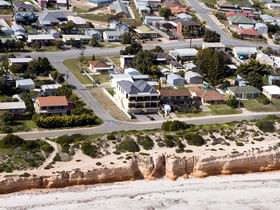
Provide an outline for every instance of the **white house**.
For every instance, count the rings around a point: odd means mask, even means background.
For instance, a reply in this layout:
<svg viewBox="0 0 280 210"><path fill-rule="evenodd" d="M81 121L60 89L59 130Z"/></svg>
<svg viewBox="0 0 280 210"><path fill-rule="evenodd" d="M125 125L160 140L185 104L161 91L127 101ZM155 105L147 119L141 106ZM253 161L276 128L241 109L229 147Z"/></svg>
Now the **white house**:
<svg viewBox="0 0 280 210"><path fill-rule="evenodd" d="M258 53L256 57L256 60L263 64L269 65L273 66L274 62L270 56L266 54L262 53Z"/></svg>
<svg viewBox="0 0 280 210"><path fill-rule="evenodd" d="M128 113L133 114L153 113L157 113L159 110L160 97L160 93L154 88L146 82L141 80L135 82L125 81L121 81L117 83L117 87L115 88L115 92L114 99L115 97L117 103L120 107L120 108Z"/></svg>
<svg viewBox="0 0 280 210"><path fill-rule="evenodd" d="M111 77L112 77L111 82L111 87L115 88L117 87L117 83L121 81L128 81L133 83L134 82L131 75L127 74L112 74Z"/></svg>
<svg viewBox="0 0 280 210"><path fill-rule="evenodd" d="M183 60L193 60L195 57L198 51L194 48L184 48L182 49L178 49L170 50L169 53L173 58L177 60L178 58L178 57Z"/></svg>
<svg viewBox="0 0 280 210"><path fill-rule="evenodd" d="M108 65L106 62L102 61L94 60L96 61L89 61L89 70L93 72L93 73L97 73L108 72L114 70L114 66L112 65Z"/></svg>
<svg viewBox="0 0 280 210"><path fill-rule="evenodd" d="M10 58L8 59L9 63L9 67L10 66L14 64L18 64L25 65L34 60L31 58Z"/></svg>
<svg viewBox="0 0 280 210"><path fill-rule="evenodd" d="M264 5L269 9L274 10L279 10L280 8L280 3L268 3Z"/></svg>
<svg viewBox="0 0 280 210"><path fill-rule="evenodd" d="M263 90L263 94L269 98L270 100L275 99L280 99L280 87L275 85L271 85L269 86L263 86L262 88Z"/></svg>
<svg viewBox="0 0 280 210"><path fill-rule="evenodd" d="M29 91L33 89L34 89L35 85L32 79L22 79L20 80L16 80L16 88L19 88L25 90L29 90Z"/></svg>
<svg viewBox="0 0 280 210"><path fill-rule="evenodd" d="M51 84L47 85L42 85L41 88L43 95L53 95L56 91L57 89L61 87L61 85L59 84Z"/></svg>
<svg viewBox="0 0 280 210"><path fill-rule="evenodd" d="M202 84L203 82L203 78L199 73L191 71L187 71L186 73L185 71L185 78L188 84Z"/></svg>
<svg viewBox="0 0 280 210"><path fill-rule="evenodd" d="M217 51L225 51L226 46L222 43L220 42L203 42L202 47L202 49L209 48L213 49Z"/></svg>
<svg viewBox="0 0 280 210"><path fill-rule="evenodd" d="M262 14L264 15L260 15L261 20L265 23L273 23L275 21L274 17L270 16L272 15Z"/></svg>
<svg viewBox="0 0 280 210"><path fill-rule="evenodd" d="M161 20L165 20L164 17L156 16L145 16L144 21L143 23L149 25L151 25L155 22L157 22Z"/></svg>
<svg viewBox="0 0 280 210"><path fill-rule="evenodd" d="M248 59L249 58L253 55L257 54L257 48L255 47L234 47L233 49L233 53L236 58L242 60Z"/></svg>
<svg viewBox="0 0 280 210"><path fill-rule="evenodd" d="M256 23L255 26L256 31L257 30L259 34L267 34L268 32L268 26L266 24L262 23Z"/></svg>
<svg viewBox="0 0 280 210"><path fill-rule="evenodd" d="M167 76L167 80L166 80L169 85L176 86L184 86L185 82L186 82L184 78L183 79L180 75L176 74L171 73L173 74L168 74Z"/></svg>
<svg viewBox="0 0 280 210"><path fill-rule="evenodd" d="M104 31L103 33L103 37L104 41L111 41L109 42L117 41L121 41L121 37L124 32L120 31Z"/></svg>
<svg viewBox="0 0 280 210"><path fill-rule="evenodd" d="M13 114L19 114L25 112L26 108L26 106L24 102L23 101L19 101L17 102L4 102L0 103L0 111L8 111L12 113Z"/></svg>
<svg viewBox="0 0 280 210"><path fill-rule="evenodd" d="M54 35L48 34L37 34L35 35L28 35L28 37L27 42L30 43L40 42L41 43L46 43L46 44L51 42L55 40L56 39L52 36Z"/></svg>

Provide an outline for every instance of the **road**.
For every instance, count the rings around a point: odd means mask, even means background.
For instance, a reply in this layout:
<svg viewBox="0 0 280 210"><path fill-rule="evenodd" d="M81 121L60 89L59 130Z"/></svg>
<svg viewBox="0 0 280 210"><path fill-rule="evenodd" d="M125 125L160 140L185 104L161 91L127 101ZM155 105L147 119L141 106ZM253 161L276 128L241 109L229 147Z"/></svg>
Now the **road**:
<svg viewBox="0 0 280 210"><path fill-rule="evenodd" d="M128 130L148 130L160 128L164 121L136 122L132 123L132 122L113 120L107 120L102 125L95 127L71 128L73 129L46 130L27 132L19 132L15 134L27 140L32 140L40 138L50 138L65 135L80 134L87 135L99 133L106 133L115 131ZM280 116L280 112L272 112L268 113L263 111L262 113L251 113L231 115L225 115L207 116L201 117L187 118L175 119L191 124L199 125L206 124L211 124L231 122L235 121L250 120L260 119L268 115L275 115ZM0 134L1 139L6 134Z"/></svg>

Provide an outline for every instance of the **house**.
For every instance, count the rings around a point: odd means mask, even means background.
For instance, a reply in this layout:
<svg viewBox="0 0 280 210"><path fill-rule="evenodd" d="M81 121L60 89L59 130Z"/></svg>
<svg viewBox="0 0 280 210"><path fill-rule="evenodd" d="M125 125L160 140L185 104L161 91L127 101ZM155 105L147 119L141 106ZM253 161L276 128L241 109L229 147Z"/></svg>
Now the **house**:
<svg viewBox="0 0 280 210"><path fill-rule="evenodd" d="M26 106L24 102L23 101L19 101L17 102L1 102L0 105L0 112L8 111L9 112L14 115L17 115L25 112L26 110Z"/></svg>
<svg viewBox="0 0 280 210"><path fill-rule="evenodd" d="M214 49L216 51L225 51L226 46L222 43L220 42L203 42L202 45L202 49L209 48Z"/></svg>
<svg viewBox="0 0 280 210"><path fill-rule="evenodd" d="M69 110L69 104L66 97L64 96L48 96L46 97L37 97L34 104L35 112L38 114L67 114L67 113Z"/></svg>
<svg viewBox="0 0 280 210"><path fill-rule="evenodd" d="M20 1L15 1L17 2L13 2L13 4L15 11L33 11L35 9L33 5L32 4Z"/></svg>
<svg viewBox="0 0 280 210"><path fill-rule="evenodd" d="M231 16L229 17L228 18L229 24L232 25L247 24L248 26L248 24L250 25L256 23L253 20L244 16Z"/></svg>
<svg viewBox="0 0 280 210"><path fill-rule="evenodd" d="M258 98L261 94L261 91L254 87L252 86L247 85L243 86L236 86L228 87L227 91L225 92L228 94L233 95L238 99L254 99Z"/></svg>
<svg viewBox="0 0 280 210"><path fill-rule="evenodd" d="M237 74L236 78L235 79L235 85L241 86L245 86L249 85L249 82L245 79L244 78Z"/></svg>
<svg viewBox="0 0 280 210"><path fill-rule="evenodd" d="M151 80L150 79L149 75L145 75L140 73L137 69L133 68L127 68L125 69L124 70L124 74L132 75L131 76L131 77L133 80L134 81L142 80L147 81Z"/></svg>
<svg viewBox="0 0 280 210"><path fill-rule="evenodd" d="M158 33L154 31L146 25L142 25L133 30L137 33L137 36L142 39L151 39L156 38L160 35Z"/></svg>
<svg viewBox="0 0 280 210"><path fill-rule="evenodd" d="M6 35L11 35L13 34L13 30L11 29L9 25L6 21L5 19L0 19L0 28L1 32L5 34Z"/></svg>
<svg viewBox="0 0 280 210"><path fill-rule="evenodd" d="M263 64L269 65L273 66L274 65L274 61L273 60L269 55L262 53L258 53L256 57L256 60Z"/></svg>
<svg viewBox="0 0 280 210"><path fill-rule="evenodd" d="M278 85L279 87L280 83L280 76L278 75L272 76L274 75L270 75L269 77L268 75L268 81L269 85Z"/></svg>
<svg viewBox="0 0 280 210"><path fill-rule="evenodd" d="M179 19L186 20L194 18L190 15L185 13L178 13L180 14L176 14L176 18L177 16Z"/></svg>
<svg viewBox="0 0 280 210"><path fill-rule="evenodd" d="M170 88L162 88L159 90L161 95L160 100L160 104L164 106L164 105L168 105L173 109L171 110L175 111L181 108L188 107L192 107L193 103L192 96L189 90L185 88L176 89Z"/></svg>
<svg viewBox="0 0 280 210"><path fill-rule="evenodd" d="M152 53L155 57L155 64L161 65L168 64L173 60L173 57L168 54L169 53L161 52L152 52Z"/></svg>
<svg viewBox="0 0 280 210"><path fill-rule="evenodd" d="M177 61L175 60L171 60L169 64L169 69L170 67L171 71L176 73L182 70L185 70L184 66Z"/></svg>
<svg viewBox="0 0 280 210"><path fill-rule="evenodd" d="M263 93L267 98L271 100L274 99L280 99L280 87L275 85L271 85L269 86L264 86L262 87L263 91Z"/></svg>
<svg viewBox="0 0 280 210"><path fill-rule="evenodd" d="M108 29L112 29L112 31L128 32L130 31L130 29L129 25L123 23L117 20L114 20L110 22Z"/></svg>
<svg viewBox="0 0 280 210"><path fill-rule="evenodd" d="M133 61L134 55L121 55L120 58L120 67L123 68L123 69L128 67L131 66Z"/></svg>
<svg viewBox="0 0 280 210"><path fill-rule="evenodd" d="M235 57L236 58L242 60L249 59L252 55L256 55L257 53L257 48L255 47L234 47L233 49L233 53Z"/></svg>
<svg viewBox="0 0 280 210"><path fill-rule="evenodd" d="M54 35L48 34L38 34L36 35L28 35L28 37L27 42L30 43L36 43L36 42L40 43L44 45L47 45L53 42L56 39L52 36Z"/></svg>
<svg viewBox="0 0 280 210"><path fill-rule="evenodd" d="M186 70L189 71L196 71L197 69L197 65L196 65L192 62L188 63L187 63L183 65Z"/></svg>
<svg viewBox="0 0 280 210"><path fill-rule="evenodd" d="M43 8L45 8L49 6L50 4L50 6L63 7L67 7L67 6L69 2L68 1L70 0L38 0L38 5Z"/></svg>
<svg viewBox="0 0 280 210"><path fill-rule="evenodd" d="M271 10L279 10L280 8L280 3L268 3L264 5L266 6L266 7Z"/></svg>
<svg viewBox="0 0 280 210"><path fill-rule="evenodd" d="M102 38L102 33L94 29L90 29L85 31L85 35L89 36L96 39L97 40L101 40Z"/></svg>
<svg viewBox="0 0 280 210"><path fill-rule="evenodd" d="M23 89L21 90L26 90L30 91L35 88L35 84L32 79L23 79L19 80L16 80L16 88Z"/></svg>
<svg viewBox="0 0 280 210"><path fill-rule="evenodd" d="M36 22L38 20L38 16L32 11L17 11L16 13L15 11L14 18L15 22L18 23L22 24L31 25L31 24Z"/></svg>
<svg viewBox="0 0 280 210"><path fill-rule="evenodd" d="M166 80L169 85L176 86L184 86L185 82L186 82L185 79L180 76L180 75L172 73L172 74L167 75L167 80Z"/></svg>
<svg viewBox="0 0 280 210"><path fill-rule="evenodd" d="M187 71L186 73L185 71L185 80L186 80L188 84L203 84L203 78L199 73L191 71Z"/></svg>
<svg viewBox="0 0 280 210"><path fill-rule="evenodd" d="M41 25L46 27L55 26L59 24L60 22L67 21L67 17L65 15L63 11L50 11L44 10L43 12L39 14L38 20Z"/></svg>
<svg viewBox="0 0 280 210"><path fill-rule="evenodd" d="M262 35L263 34L267 34L268 32L268 26L266 24L262 23L256 23L255 25L255 29L256 29L258 33Z"/></svg>
<svg viewBox="0 0 280 210"><path fill-rule="evenodd" d="M12 8L12 6L10 2L2 0L0 0L0 9L8 9Z"/></svg>
<svg viewBox="0 0 280 210"><path fill-rule="evenodd" d="M117 87L117 83L121 81L129 81L133 83L134 82L131 75L129 74L111 74L112 79L111 80L111 87L115 88Z"/></svg>
<svg viewBox="0 0 280 210"><path fill-rule="evenodd" d="M237 31L238 36L243 39L254 39L259 38L260 34L258 32L255 28L238 28Z"/></svg>
<svg viewBox="0 0 280 210"><path fill-rule="evenodd" d="M112 14L120 18L126 18L130 17L130 15L127 5L120 0L117 0L113 2L110 6L111 15Z"/></svg>
<svg viewBox="0 0 280 210"><path fill-rule="evenodd" d="M91 3L94 4L96 6L102 6L111 4L113 1L114 0L88 0L90 4Z"/></svg>
<svg viewBox="0 0 280 210"><path fill-rule="evenodd" d="M194 48L184 48L182 49L178 49L170 50L169 53L172 57L178 61L180 60L183 61L189 61L194 59L195 58L198 51Z"/></svg>
<svg viewBox="0 0 280 210"><path fill-rule="evenodd" d="M74 16L70 15L71 16L67 16L68 21L72 21L78 28L87 28L89 27L88 23L85 19L78 16Z"/></svg>
<svg viewBox="0 0 280 210"><path fill-rule="evenodd" d="M47 85L42 85L41 88L41 93L45 96L50 96L55 94L58 88L63 87L59 84L51 84Z"/></svg>
<svg viewBox="0 0 280 210"><path fill-rule="evenodd" d="M104 31L103 33L103 37L104 41L110 41L108 42L118 41L116 42L121 41L121 39L123 32L119 31Z"/></svg>
<svg viewBox="0 0 280 210"><path fill-rule="evenodd" d="M240 11L240 7L237 5L235 5L229 2L221 1L223 2L219 2L218 1L217 6L220 11Z"/></svg>
<svg viewBox="0 0 280 210"><path fill-rule="evenodd" d="M265 14L261 15L260 14L260 19L265 23L271 23L275 22L275 20L273 16Z"/></svg>
<svg viewBox="0 0 280 210"><path fill-rule="evenodd" d="M89 61L89 70L93 72L94 73L101 73L108 72L114 70L114 66L113 65L109 65L103 61L100 61L96 60L94 61Z"/></svg>
<svg viewBox="0 0 280 210"><path fill-rule="evenodd" d="M31 58L10 58L8 59L9 63L9 67L10 66L14 64L26 65L30 62L34 60Z"/></svg>
<svg viewBox="0 0 280 210"><path fill-rule="evenodd" d="M92 37L87 35L79 34L63 34L62 37L62 41L67 44L71 44L72 41L78 42L80 43L87 44L91 41Z"/></svg>
<svg viewBox="0 0 280 210"><path fill-rule="evenodd" d="M204 31L201 25L195 21L191 19L186 19L184 20L180 19L175 23L177 23L177 27L176 30L178 34L182 37L187 38L191 36L192 37L201 37L203 35ZM184 31L189 31L192 33L190 34L185 34Z"/></svg>
<svg viewBox="0 0 280 210"><path fill-rule="evenodd" d="M203 90L202 88L198 87L191 87L189 89L192 95L193 99L196 103L205 104L217 105L218 104L224 104L225 102L225 97L221 94L215 90Z"/></svg>
<svg viewBox="0 0 280 210"><path fill-rule="evenodd" d="M156 16L145 16L144 19L143 24L149 25L153 25L154 22L157 22L161 20L165 20L164 17Z"/></svg>
<svg viewBox="0 0 280 210"><path fill-rule="evenodd" d="M125 81L121 81L117 83L117 87L115 89L115 94L114 96L121 109L125 111L130 114L154 113L157 113L159 109L160 95L160 93L146 82L141 80L135 82Z"/></svg>

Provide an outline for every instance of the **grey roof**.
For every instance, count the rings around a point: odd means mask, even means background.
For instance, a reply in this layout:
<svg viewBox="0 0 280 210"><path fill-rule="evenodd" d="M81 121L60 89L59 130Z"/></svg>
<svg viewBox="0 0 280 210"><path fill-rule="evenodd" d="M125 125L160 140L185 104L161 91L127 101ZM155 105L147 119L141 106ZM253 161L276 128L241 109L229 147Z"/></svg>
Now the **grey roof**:
<svg viewBox="0 0 280 210"><path fill-rule="evenodd" d="M124 33L123 32L119 31L104 31L103 33L107 35L108 36L120 36Z"/></svg>
<svg viewBox="0 0 280 210"><path fill-rule="evenodd" d="M7 110L22 109L26 109L26 106L24 102L22 101L18 101L20 102L4 102L0 103L0 110Z"/></svg>
<svg viewBox="0 0 280 210"><path fill-rule="evenodd" d="M0 0L0 5L3 6L11 6L11 5L8 1Z"/></svg>
<svg viewBox="0 0 280 210"><path fill-rule="evenodd" d="M20 80L16 80L16 84L20 86L30 85L34 85L34 83L32 79L24 79Z"/></svg>
<svg viewBox="0 0 280 210"><path fill-rule="evenodd" d="M33 5L24 3L25 2L17 1L13 3L13 4L16 9L27 9L25 10L29 9L27 10L33 10L34 9Z"/></svg>
<svg viewBox="0 0 280 210"><path fill-rule="evenodd" d="M122 81L118 82L118 85L120 85L122 89L126 91L129 94L149 93L152 94L158 94L157 90L155 89L146 82L142 80L140 80L133 83L129 81Z"/></svg>
<svg viewBox="0 0 280 210"><path fill-rule="evenodd" d="M39 15L38 19L41 24L55 24L60 22L59 18L60 19L66 19L66 18L65 14L61 11L44 11Z"/></svg>
<svg viewBox="0 0 280 210"><path fill-rule="evenodd" d="M167 75L167 78L169 79L176 80L174 79L179 79L186 80L179 75L177 74L172 74L174 73Z"/></svg>
<svg viewBox="0 0 280 210"><path fill-rule="evenodd" d="M234 93L235 94L244 94L257 93L261 93L261 91L256 88L252 86L248 86L250 85L246 86L237 86L229 87L228 89Z"/></svg>
<svg viewBox="0 0 280 210"><path fill-rule="evenodd" d="M17 24L13 24L11 27L13 31L25 31L25 30L22 26Z"/></svg>
<svg viewBox="0 0 280 210"><path fill-rule="evenodd" d="M122 13L129 14L127 6L122 2L119 0L115 1L114 1L111 6L111 9L115 10L117 14L120 13Z"/></svg>

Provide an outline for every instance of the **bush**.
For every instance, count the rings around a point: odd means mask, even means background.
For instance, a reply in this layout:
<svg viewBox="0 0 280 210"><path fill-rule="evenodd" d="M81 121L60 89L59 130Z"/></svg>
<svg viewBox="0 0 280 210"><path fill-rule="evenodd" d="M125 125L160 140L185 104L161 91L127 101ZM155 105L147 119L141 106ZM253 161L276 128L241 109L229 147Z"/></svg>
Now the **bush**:
<svg viewBox="0 0 280 210"><path fill-rule="evenodd" d="M116 136L112 134L108 134L110 135L107 135L107 140L116 140Z"/></svg>
<svg viewBox="0 0 280 210"><path fill-rule="evenodd" d="M97 157L98 151L98 149L96 145L92 145L92 144L88 142L84 142L83 144L82 142L81 149L84 154L89 156L93 158Z"/></svg>
<svg viewBox="0 0 280 210"><path fill-rule="evenodd" d="M26 142L23 139L18 136L11 134L9 134L5 136L0 142L0 147L5 148L13 148L21 146Z"/></svg>
<svg viewBox="0 0 280 210"><path fill-rule="evenodd" d="M166 135L164 138L164 143L166 146L171 148L175 146L174 137L175 136L170 135Z"/></svg>
<svg viewBox="0 0 280 210"><path fill-rule="evenodd" d="M58 162L61 161L61 156L57 153L53 159L54 162Z"/></svg>
<svg viewBox="0 0 280 210"><path fill-rule="evenodd" d="M20 177L28 177L32 176L28 173L26 172L22 174L21 173Z"/></svg>
<svg viewBox="0 0 280 210"><path fill-rule="evenodd" d="M257 99L258 102L264 105L267 105L271 103L269 99L264 95L262 95L264 94L260 95Z"/></svg>
<svg viewBox="0 0 280 210"><path fill-rule="evenodd" d="M238 106L238 101L235 96L229 96L229 97L226 101L226 105L232 108L233 109L237 108Z"/></svg>
<svg viewBox="0 0 280 210"><path fill-rule="evenodd" d="M120 151L134 152L138 152L140 151L140 147L139 146L134 140L130 138L127 138L121 142L117 147L117 149L122 150Z"/></svg>
<svg viewBox="0 0 280 210"><path fill-rule="evenodd" d="M189 125L183 122L175 120L176 121L168 121L163 123L161 127L162 130L165 131L177 131L185 129L190 127Z"/></svg>
<svg viewBox="0 0 280 210"><path fill-rule="evenodd" d="M264 120L258 120L256 123L256 125L261 131L266 132L274 132L275 130L274 122L273 121L262 119Z"/></svg>
<svg viewBox="0 0 280 210"><path fill-rule="evenodd" d="M94 115L90 114L82 114L80 115L53 115L49 116L39 115L33 115L32 119L39 127L46 128L56 128L69 127L73 127L89 125L96 125L100 124L100 119Z"/></svg>
<svg viewBox="0 0 280 210"><path fill-rule="evenodd" d="M244 144L242 142L236 141L236 146L244 146Z"/></svg>
<svg viewBox="0 0 280 210"><path fill-rule="evenodd" d="M206 145L206 141L198 134L194 133L189 133L185 135L185 139L186 139L189 145L200 146L204 145L205 143Z"/></svg>
<svg viewBox="0 0 280 210"><path fill-rule="evenodd" d="M138 138L137 141L145 150L149 150L153 149L154 145L154 143L152 139L148 136L146 134L146 136Z"/></svg>

